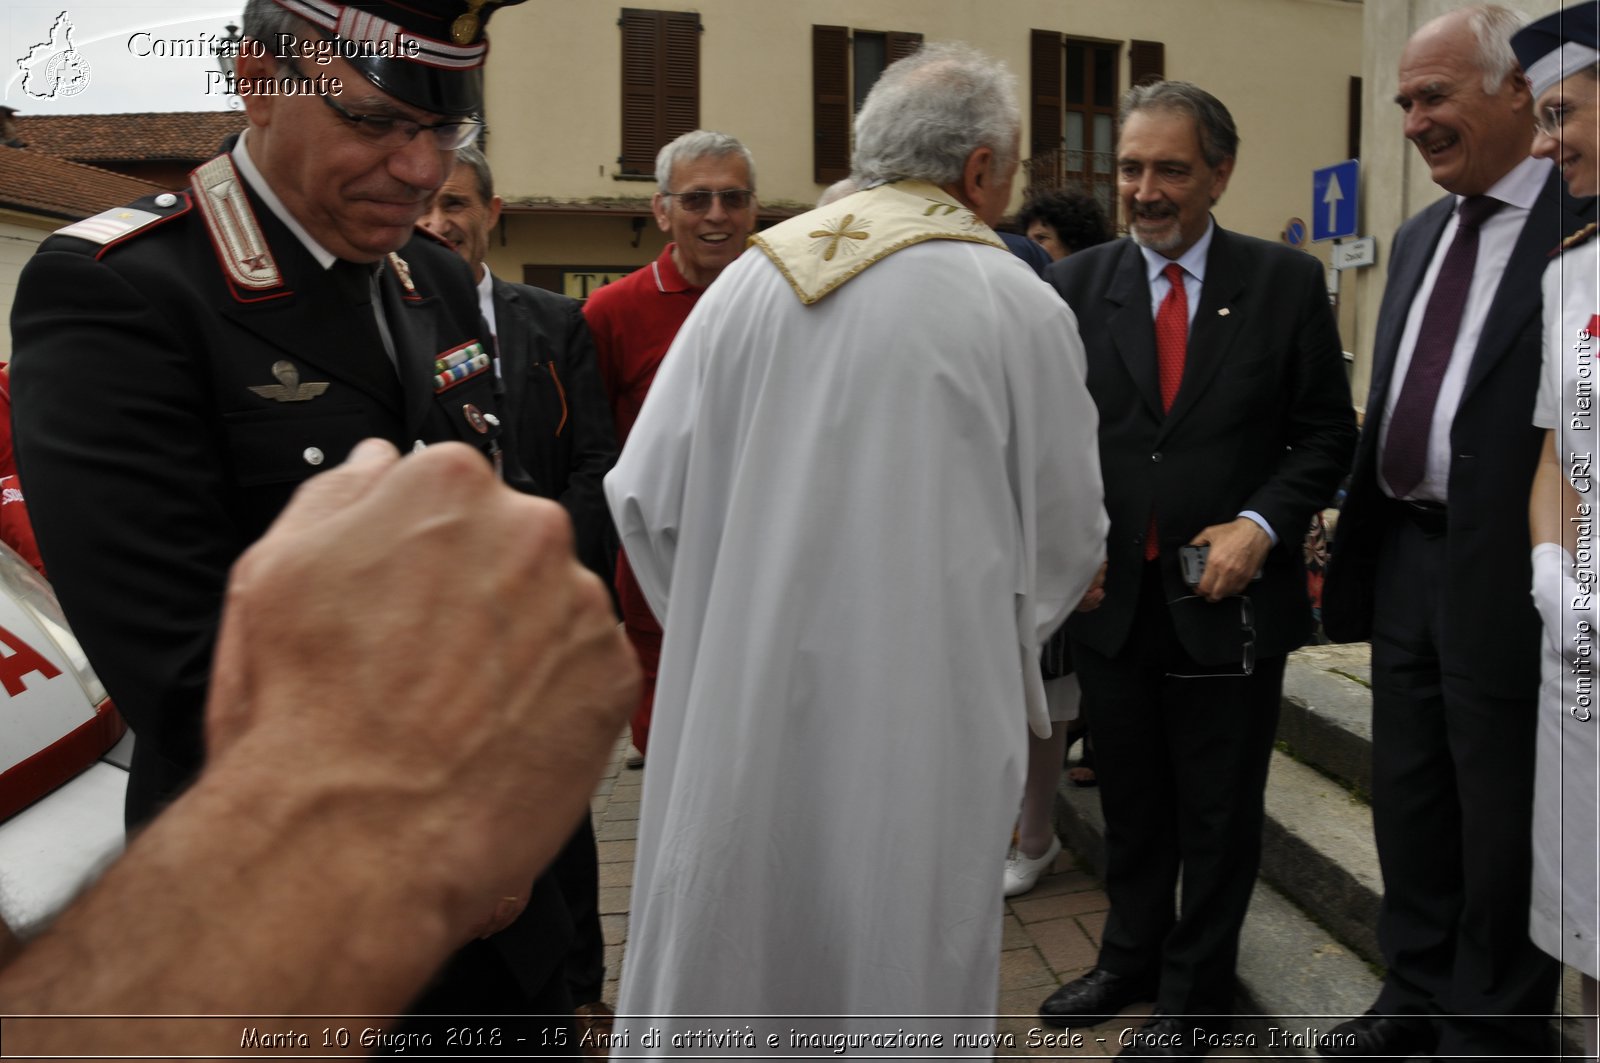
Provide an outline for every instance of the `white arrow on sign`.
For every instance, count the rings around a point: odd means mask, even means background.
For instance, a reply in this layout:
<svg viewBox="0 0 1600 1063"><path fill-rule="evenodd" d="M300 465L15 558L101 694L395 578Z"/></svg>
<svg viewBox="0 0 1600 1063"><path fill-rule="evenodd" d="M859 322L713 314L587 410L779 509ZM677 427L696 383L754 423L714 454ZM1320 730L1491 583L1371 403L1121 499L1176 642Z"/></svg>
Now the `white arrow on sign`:
<svg viewBox="0 0 1600 1063"><path fill-rule="evenodd" d="M1337 229L1337 205L1344 197L1338 178L1337 171L1329 174L1329 180L1322 200L1328 207L1328 216L1327 229L1331 232Z"/></svg>

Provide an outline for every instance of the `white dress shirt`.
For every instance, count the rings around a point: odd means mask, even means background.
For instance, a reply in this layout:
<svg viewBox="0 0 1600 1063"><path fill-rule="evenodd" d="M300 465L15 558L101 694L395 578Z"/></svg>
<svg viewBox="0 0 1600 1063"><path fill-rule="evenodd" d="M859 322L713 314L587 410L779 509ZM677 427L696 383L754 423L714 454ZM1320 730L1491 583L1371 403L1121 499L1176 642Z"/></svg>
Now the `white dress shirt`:
<svg viewBox="0 0 1600 1063"><path fill-rule="evenodd" d="M1408 497L1420 501L1446 502L1452 451L1450 439L1454 416L1465 389L1466 379L1496 291L1531 210L1548 179L1552 163L1529 156L1488 189L1487 195L1506 204L1480 225L1478 253L1466 304L1450 360L1439 390L1429 436L1423 478ZM1395 494L1383 477L1381 456L1386 446L1393 412L1405 382L1428 303L1447 252L1459 227L1459 204L1462 197L1457 197L1458 209L1447 222L1421 284L1411 304L1386 396L1379 441L1378 479L1386 494Z"/></svg>

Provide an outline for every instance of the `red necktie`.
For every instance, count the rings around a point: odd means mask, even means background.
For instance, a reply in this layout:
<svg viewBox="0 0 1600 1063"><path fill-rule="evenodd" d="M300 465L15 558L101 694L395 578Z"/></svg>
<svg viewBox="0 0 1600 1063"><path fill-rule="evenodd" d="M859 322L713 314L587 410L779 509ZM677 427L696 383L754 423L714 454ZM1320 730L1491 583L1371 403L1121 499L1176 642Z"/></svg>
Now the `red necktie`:
<svg viewBox="0 0 1600 1063"><path fill-rule="evenodd" d="M1424 478L1429 439L1442 380L1450 363L1470 288L1479 244L1479 225L1505 204L1487 196L1465 197L1458 209L1458 229L1443 261L1427 303L1407 373L1389 423L1381 464L1383 477L1397 498L1408 496Z"/></svg>
<svg viewBox="0 0 1600 1063"><path fill-rule="evenodd" d="M1171 262L1163 271L1170 283L1170 289L1160 305L1155 321L1159 382L1163 411L1169 411L1180 386L1186 356L1188 321L1188 306L1182 266Z"/></svg>
<svg viewBox="0 0 1600 1063"><path fill-rule="evenodd" d="M1159 308L1155 320L1159 388L1163 410L1169 412L1180 386L1186 357L1188 322L1188 305L1182 266L1170 262L1163 271L1171 285ZM1147 562L1158 557L1158 541L1155 520L1153 512L1146 538L1144 555Z"/></svg>

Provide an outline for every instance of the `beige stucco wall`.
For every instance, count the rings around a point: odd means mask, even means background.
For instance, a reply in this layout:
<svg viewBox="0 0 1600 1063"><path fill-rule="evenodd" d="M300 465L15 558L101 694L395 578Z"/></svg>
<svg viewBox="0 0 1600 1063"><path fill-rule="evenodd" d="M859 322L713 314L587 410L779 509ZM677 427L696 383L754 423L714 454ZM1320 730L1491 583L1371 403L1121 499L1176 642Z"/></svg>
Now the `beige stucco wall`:
<svg viewBox="0 0 1600 1063"><path fill-rule="evenodd" d="M1406 219L1444 194L1430 179L1428 169L1414 147L1403 136L1401 111L1393 101L1398 85L1398 64L1405 42L1416 29L1434 17L1466 5L1456 0L1375 0L1363 6L1364 65L1363 168L1360 213L1362 230L1378 238L1378 265L1360 271L1352 287L1360 316L1346 335L1346 345L1357 352L1353 381L1357 405L1364 404L1369 384L1378 307L1386 278L1387 254L1395 229ZM1552 12L1562 6L1561 0L1519 0L1513 6L1531 18Z"/></svg>
<svg viewBox="0 0 1600 1063"><path fill-rule="evenodd" d="M1006 61L1018 77L1026 100L1029 29L1050 29L1088 38L1157 40L1165 43L1167 76L1196 82L1216 94L1232 110L1241 133L1242 152L1234 183L1217 210L1222 225L1275 240L1290 216L1309 216L1312 169L1345 158L1348 78L1362 72L1362 4L1341 0L1075 0L808 0L704 0L672 4L634 0L628 6L698 11L701 16L701 125L734 133L753 149L763 200L809 205L823 187L812 182L811 25L834 24L860 29L922 32L928 40L962 39ZM488 82L489 156L507 198L574 200L649 196L651 184L613 179L620 142L619 4L587 0L533 0L496 18ZM635 250L625 222L606 220L507 227L508 246L495 249L490 264L502 272L519 272L523 262L647 261L651 234ZM520 244L539 230L539 259ZM1126 47L1119 75L1127 82Z"/></svg>
<svg viewBox="0 0 1600 1063"><path fill-rule="evenodd" d="M68 223L0 209L0 309L7 319L16 294L18 276L27 260L32 256L38 245L50 232ZM0 327L0 362L9 362L11 357L11 337L9 327Z"/></svg>

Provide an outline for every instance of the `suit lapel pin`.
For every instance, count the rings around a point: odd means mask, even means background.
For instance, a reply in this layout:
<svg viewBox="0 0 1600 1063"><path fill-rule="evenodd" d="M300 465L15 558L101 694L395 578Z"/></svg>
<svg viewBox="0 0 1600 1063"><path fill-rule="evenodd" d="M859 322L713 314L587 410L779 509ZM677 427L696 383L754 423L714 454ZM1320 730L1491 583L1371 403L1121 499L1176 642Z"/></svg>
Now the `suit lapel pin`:
<svg viewBox="0 0 1600 1063"><path fill-rule="evenodd" d="M1225 307L1221 308L1217 311L1219 317L1224 317L1229 316L1230 312L1230 308Z"/></svg>
<svg viewBox="0 0 1600 1063"><path fill-rule="evenodd" d="M486 434L489 430L489 425L485 416L475 404L467 403L462 408L464 416L471 427L480 434Z"/></svg>
<svg viewBox="0 0 1600 1063"><path fill-rule="evenodd" d="M271 372L278 381L276 385L249 386L249 390L261 397L279 402L304 402L323 394L330 386L328 382L301 382L298 369L290 360L279 360L272 364Z"/></svg>

